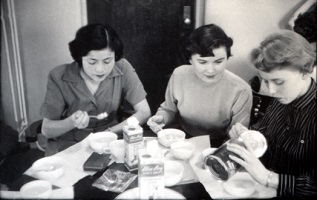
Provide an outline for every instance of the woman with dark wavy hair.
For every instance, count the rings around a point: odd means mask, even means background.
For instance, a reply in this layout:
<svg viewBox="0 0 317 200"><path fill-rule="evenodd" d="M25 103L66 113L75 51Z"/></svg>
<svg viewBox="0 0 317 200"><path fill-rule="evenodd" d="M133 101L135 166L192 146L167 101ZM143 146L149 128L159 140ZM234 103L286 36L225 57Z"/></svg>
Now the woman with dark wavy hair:
<svg viewBox="0 0 317 200"><path fill-rule="evenodd" d="M169 81L165 96L165 102L163 102L155 115L148 120L148 124L153 131L157 132L162 125L170 125L178 115L179 119L180 128L190 136L210 135L211 146L217 147L221 145L224 141L228 139L228 132L233 124L239 122L248 127L252 102L252 94L250 86L242 79L230 71L226 70L228 60L231 56L231 47L233 44L233 40L227 36L223 29L214 24L210 24L199 27L190 34L185 45L185 54L190 61L190 65L182 65L175 69Z"/></svg>
<svg viewBox="0 0 317 200"><path fill-rule="evenodd" d="M126 122L117 123L117 112L123 100L125 100L131 104L135 111L134 115L142 125L150 116L150 109L146 99L146 93L140 80L135 70L127 60L123 58L123 45L115 30L108 25L98 24L90 24L81 28L77 31L75 39L69 43L69 49L74 61L74 62L56 67L49 74L48 79L46 96L40 112L43 117L42 133L49 139L48 145L46 149L46 155L51 155L81 140L92 132L103 131L107 129L118 134L122 134L122 129ZM105 112L109 115L104 119L98 119L90 118L89 115L97 115Z"/></svg>

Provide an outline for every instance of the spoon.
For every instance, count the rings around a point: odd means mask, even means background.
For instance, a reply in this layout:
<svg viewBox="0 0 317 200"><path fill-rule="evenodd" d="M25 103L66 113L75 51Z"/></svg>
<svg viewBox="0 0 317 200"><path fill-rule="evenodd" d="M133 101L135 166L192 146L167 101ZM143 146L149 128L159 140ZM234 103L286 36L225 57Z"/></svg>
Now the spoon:
<svg viewBox="0 0 317 200"><path fill-rule="evenodd" d="M162 127L166 124L159 124L155 126L153 130L152 128L153 131L157 133L163 130L163 128Z"/></svg>
<svg viewBox="0 0 317 200"><path fill-rule="evenodd" d="M162 126L157 126L158 130L160 131L164 130L162 128Z"/></svg>
<svg viewBox="0 0 317 200"><path fill-rule="evenodd" d="M97 115L89 115L90 118L95 118L99 120L101 120L107 117L108 117L108 113L106 112L102 112L104 113L101 113Z"/></svg>
<svg viewBox="0 0 317 200"><path fill-rule="evenodd" d="M166 156L170 151L171 150L167 150L164 154L164 157L166 157Z"/></svg>

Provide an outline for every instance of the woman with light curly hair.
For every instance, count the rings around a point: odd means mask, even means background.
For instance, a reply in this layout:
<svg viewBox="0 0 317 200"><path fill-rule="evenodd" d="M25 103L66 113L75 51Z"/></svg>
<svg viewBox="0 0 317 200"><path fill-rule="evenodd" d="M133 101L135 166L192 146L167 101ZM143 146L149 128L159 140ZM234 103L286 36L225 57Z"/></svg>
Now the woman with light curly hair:
<svg viewBox="0 0 317 200"><path fill-rule="evenodd" d="M317 153L317 138L316 130L317 126L316 113L317 113L316 82L310 77L316 57L315 52L305 38L292 31L283 31L270 35L261 43L259 47L253 50L251 54L251 61L258 70L260 77L262 78L270 93L274 98L260 121L251 127L251 129L258 130L266 137L268 148L265 154L259 159L253 154L249 144L246 142L246 149L234 144L228 144L227 148L241 157L233 156L229 157L243 166L258 183L270 187L275 188L277 192L277 196L317 196L317 165L315 161ZM236 138L248 128L237 123L229 132L230 136Z"/></svg>

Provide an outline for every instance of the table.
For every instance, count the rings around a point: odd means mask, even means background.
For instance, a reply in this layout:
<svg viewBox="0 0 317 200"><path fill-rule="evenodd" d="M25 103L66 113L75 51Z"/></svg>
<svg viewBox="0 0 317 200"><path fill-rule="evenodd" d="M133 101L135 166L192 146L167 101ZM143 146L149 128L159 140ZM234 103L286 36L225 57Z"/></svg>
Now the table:
<svg viewBox="0 0 317 200"><path fill-rule="evenodd" d="M63 199L76 197L74 198L91 199L95 199L99 198L106 199L113 199L119 194L113 192L105 191L92 187L92 183L99 177L102 175L103 171L98 172L96 173L83 170L83 163L86 161L93 151L89 146L87 138L82 141L55 155L66 159L65 168L65 174L59 179L51 182L54 186L54 191L51 198L56 199L62 198ZM218 199L235 198L227 193L223 188L222 183L214 178L206 169L199 168L197 163L201 162L202 158L201 152L205 149L210 147L209 136L201 136L188 139L185 139L195 145L195 153L188 162L183 163L186 167L183 184L170 187L169 188L178 192L185 196L188 199ZM257 185L256 191L251 198L271 198L276 196L275 190L261 185ZM9 189L18 191L22 185L30 181L37 179L36 175L32 174L30 169L28 169L14 187ZM105 169L112 168L124 171L128 171L123 164L113 163ZM137 180L136 178L127 189L133 188L138 186ZM145 139L150 140L157 139L154 137L146 137ZM136 171L132 173L137 173Z"/></svg>
<svg viewBox="0 0 317 200"><path fill-rule="evenodd" d="M65 171L63 176L57 180L51 181L52 185L54 185L54 191L51 198L55 199L62 198L72 198L74 194L76 198L84 198L91 199L100 198L113 199L118 195L118 193L106 192L91 186L94 181L100 176L102 175L102 172L91 172L83 170L83 163L86 161L93 151L89 146L88 141L88 137L82 141L54 155L65 159ZM168 187L182 194L188 199L211 199L202 184L199 182L197 177L191 169L189 162L180 161L183 165L187 165L182 182L184 184ZM20 179L10 190L14 190L18 191L22 185L38 178L36 174L32 174L32 170L28 169ZM123 164L113 163L105 169L112 168L124 171L128 171ZM204 142L200 146L202 145L206 147L210 146L208 136L205 139L201 138ZM133 188L138 186L137 179L127 188ZM154 137L146 137L145 139L149 141L157 139ZM171 155L168 154L165 156L170 159ZM72 193L74 187L75 194ZM132 172L137 174L137 171ZM194 181L192 177L196 178Z"/></svg>

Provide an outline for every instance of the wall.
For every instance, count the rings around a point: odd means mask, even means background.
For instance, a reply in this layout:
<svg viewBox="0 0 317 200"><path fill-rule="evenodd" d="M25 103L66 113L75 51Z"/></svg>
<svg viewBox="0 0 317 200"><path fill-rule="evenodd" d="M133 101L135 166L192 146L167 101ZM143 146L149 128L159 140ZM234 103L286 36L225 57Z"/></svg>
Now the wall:
<svg viewBox="0 0 317 200"><path fill-rule="evenodd" d="M39 114L40 106L44 99L46 88L47 75L49 71L56 66L72 60L69 54L67 44L74 36L76 30L82 25L86 23L85 0L13 0L15 5L22 66L23 68L27 113L29 123L42 118ZM234 45L232 51L234 56L229 59L229 65L228 69L237 74L247 81L255 75L255 70L249 61L248 57L251 49L257 45L268 33L277 29L284 28L289 16L305 1L295 0L197 0L199 5L198 10L202 10L203 1L205 4L205 11L200 13L204 17L202 24L215 23L223 27L228 34L234 38ZM6 63L6 53L3 49L3 42L1 42L1 118L10 125L15 127L11 94ZM201 16L197 16L197 21L201 21Z"/></svg>
<svg viewBox="0 0 317 200"><path fill-rule="evenodd" d="M40 119L39 110L45 96L47 76L49 71L56 66L72 60L68 50L68 42L73 39L77 29L85 23L85 0L14 0L17 26L21 58L25 91L26 105L29 123ZM16 125L14 121L12 101L10 97L11 93L8 85L9 81L6 60L6 53L3 49L3 41L1 44L1 101L1 118L14 129Z"/></svg>
<svg viewBox="0 0 317 200"><path fill-rule="evenodd" d="M305 1L297 0L205 0L205 24L214 23L220 26L225 30L227 34L233 38L234 42L232 49L233 56L229 60L228 70L232 71L248 82L256 73L256 71L249 61L249 55L251 50L258 45L264 38L267 35L275 30L288 28L286 25L291 14Z"/></svg>

